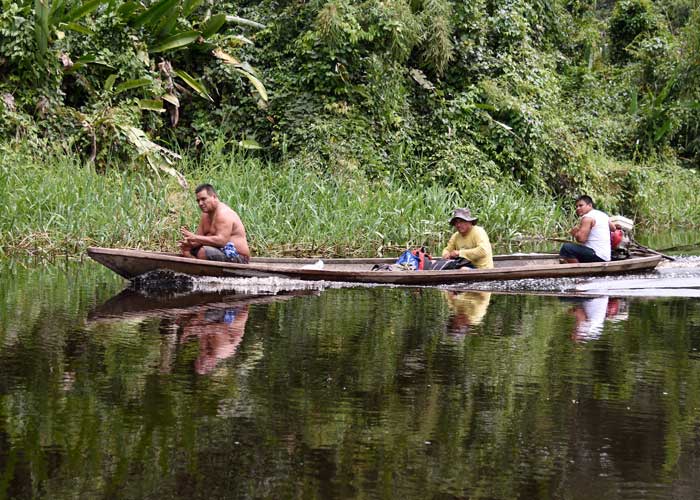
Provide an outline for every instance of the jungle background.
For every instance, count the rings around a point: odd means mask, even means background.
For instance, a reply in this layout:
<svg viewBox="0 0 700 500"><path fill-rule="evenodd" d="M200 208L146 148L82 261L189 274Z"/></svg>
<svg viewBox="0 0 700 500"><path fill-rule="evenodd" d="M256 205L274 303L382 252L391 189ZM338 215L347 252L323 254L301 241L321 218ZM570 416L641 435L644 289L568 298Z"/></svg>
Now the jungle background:
<svg viewBox="0 0 700 500"><path fill-rule="evenodd" d="M130 1L0 1L0 212L0 254L76 252L91 244L173 249L179 225L197 221L191 191L198 182L210 182L246 222L254 252L331 255L378 254L406 245L427 244L436 249L450 234L446 221L452 207L469 205L496 242L559 235L571 221L574 196L589 193L603 210L627 215L645 228L698 227L700 207L700 8L698 0L525 0L250 1L222 2L190 0Z"/></svg>

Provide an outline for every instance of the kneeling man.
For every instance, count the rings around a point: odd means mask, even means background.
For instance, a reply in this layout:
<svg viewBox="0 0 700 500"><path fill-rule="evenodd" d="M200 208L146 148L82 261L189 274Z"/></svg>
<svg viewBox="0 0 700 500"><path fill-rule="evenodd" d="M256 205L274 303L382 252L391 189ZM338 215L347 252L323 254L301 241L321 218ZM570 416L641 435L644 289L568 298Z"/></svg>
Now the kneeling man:
<svg viewBox="0 0 700 500"><path fill-rule="evenodd" d="M183 256L207 260L230 262L248 264L250 256L250 252L243 223L237 213L224 203L220 201L216 192L210 184L202 184L196 188L195 193L197 202L202 214L199 224L195 233L184 227L180 228L183 239L178 243Z"/></svg>
<svg viewBox="0 0 700 500"><path fill-rule="evenodd" d="M580 218L579 224L572 228L570 233L578 243L566 243L561 246L559 254L561 263L579 263L602 262L611 261L611 243L610 232L616 229L604 212L594 209L592 199L585 194L577 198L575 203L576 213Z"/></svg>

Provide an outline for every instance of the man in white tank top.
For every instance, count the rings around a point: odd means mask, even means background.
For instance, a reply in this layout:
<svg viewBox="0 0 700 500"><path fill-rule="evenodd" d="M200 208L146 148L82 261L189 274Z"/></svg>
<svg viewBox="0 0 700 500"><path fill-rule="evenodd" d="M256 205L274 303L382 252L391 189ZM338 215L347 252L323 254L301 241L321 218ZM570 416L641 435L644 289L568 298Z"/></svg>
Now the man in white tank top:
<svg viewBox="0 0 700 500"><path fill-rule="evenodd" d="M588 195L582 195L576 199L576 212L580 219L580 223L571 230L571 234L578 243L565 243L561 248L559 254L561 263L598 262L611 261L611 243L610 234L615 228L606 214L593 208L593 201Z"/></svg>

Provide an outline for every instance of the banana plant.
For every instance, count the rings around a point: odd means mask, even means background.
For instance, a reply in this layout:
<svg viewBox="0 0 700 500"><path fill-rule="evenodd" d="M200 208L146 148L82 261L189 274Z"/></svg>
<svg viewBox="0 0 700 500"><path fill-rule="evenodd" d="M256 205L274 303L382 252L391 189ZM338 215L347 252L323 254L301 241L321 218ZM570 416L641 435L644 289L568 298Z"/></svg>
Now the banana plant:
<svg viewBox="0 0 700 500"><path fill-rule="evenodd" d="M226 13L211 14L200 7L202 0L160 0L145 2L130 0L120 3L110 0L33 0L38 58L45 59L52 51L52 44L70 31L88 37L95 36L93 29L95 18L105 14L118 16L139 46L146 47L147 56L141 75L131 79L120 79L118 71L108 76L103 85L103 92L112 107L123 105L130 106L135 91L144 93L136 102L142 112L168 113L171 126L177 126L180 115L180 102L183 94L189 92L213 103L214 99L200 77L175 63L182 51L190 50L200 54L205 50L213 58L232 70L229 74L242 76L249 82L260 103L264 106L268 99L266 90L256 71L249 63L240 61L222 48L252 42L238 33L232 33L226 27L239 25L257 29L266 27L259 23ZM155 144L144 131L132 124L119 123L111 124L140 154L144 155L150 165L176 176L181 183L184 179L170 165L177 155ZM99 59L95 53L72 54L60 53L65 74L78 74L85 66L95 64L110 67L109 62ZM94 127L107 123L102 119L91 120L83 112L81 122L88 124L83 128L95 138ZM155 67L149 61L160 60ZM90 156L94 159L96 143Z"/></svg>

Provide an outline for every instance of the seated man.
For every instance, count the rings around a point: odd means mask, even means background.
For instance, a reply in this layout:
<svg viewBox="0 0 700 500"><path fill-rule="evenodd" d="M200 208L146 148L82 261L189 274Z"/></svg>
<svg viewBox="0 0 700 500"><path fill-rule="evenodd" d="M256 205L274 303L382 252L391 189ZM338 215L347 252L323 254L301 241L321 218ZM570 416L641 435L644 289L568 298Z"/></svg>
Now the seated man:
<svg viewBox="0 0 700 500"><path fill-rule="evenodd" d="M477 218L472 216L470 210L466 208L459 208L453 211L453 214L449 224L454 226L457 231L452 235L442 253L442 258L449 259L464 258L471 262L471 267L479 269L490 269L494 267L493 263L492 250L488 236L483 228L477 225Z"/></svg>
<svg viewBox="0 0 700 500"><path fill-rule="evenodd" d="M250 252L246 236L246 232L239 215L224 203L220 201L213 187L209 184L202 184L195 189L196 199L202 214L199 224L195 233L184 227L180 228L184 239L179 242L182 255L206 260L222 261L247 264L249 262Z"/></svg>
<svg viewBox="0 0 700 500"><path fill-rule="evenodd" d="M611 261L611 239L610 232L616 229L606 214L594 208L592 199L585 194L577 198L575 203L576 213L580 218L579 224L572 228L570 233L578 243L566 243L562 245L559 254L561 263L579 263L602 262Z"/></svg>

